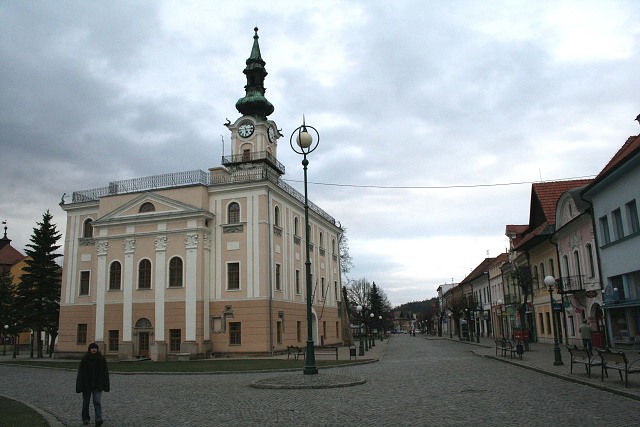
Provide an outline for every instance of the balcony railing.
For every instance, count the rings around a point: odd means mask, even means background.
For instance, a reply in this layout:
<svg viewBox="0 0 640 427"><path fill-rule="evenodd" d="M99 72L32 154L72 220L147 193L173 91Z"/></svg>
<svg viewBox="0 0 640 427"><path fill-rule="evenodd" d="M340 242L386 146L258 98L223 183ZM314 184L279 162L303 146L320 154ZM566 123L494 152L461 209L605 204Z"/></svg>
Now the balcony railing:
<svg viewBox="0 0 640 427"><path fill-rule="evenodd" d="M222 164L226 166L235 165L243 163L252 163L266 160L269 163L275 168L282 174L286 173L285 172L285 168L270 152L264 151L259 152L253 152L236 155L222 156Z"/></svg>
<svg viewBox="0 0 640 427"><path fill-rule="evenodd" d="M572 293L576 293L584 290L584 275L576 275L574 276L566 276L561 278L558 282L558 293L563 294Z"/></svg>

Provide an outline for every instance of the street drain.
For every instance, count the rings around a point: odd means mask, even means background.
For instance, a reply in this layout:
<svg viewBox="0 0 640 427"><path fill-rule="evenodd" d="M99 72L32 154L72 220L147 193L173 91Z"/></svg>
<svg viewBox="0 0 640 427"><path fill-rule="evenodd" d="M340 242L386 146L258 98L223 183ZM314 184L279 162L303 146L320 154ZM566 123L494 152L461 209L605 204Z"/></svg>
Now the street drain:
<svg viewBox="0 0 640 427"><path fill-rule="evenodd" d="M464 389L459 392L461 393L483 393L487 392L487 390L481 389Z"/></svg>

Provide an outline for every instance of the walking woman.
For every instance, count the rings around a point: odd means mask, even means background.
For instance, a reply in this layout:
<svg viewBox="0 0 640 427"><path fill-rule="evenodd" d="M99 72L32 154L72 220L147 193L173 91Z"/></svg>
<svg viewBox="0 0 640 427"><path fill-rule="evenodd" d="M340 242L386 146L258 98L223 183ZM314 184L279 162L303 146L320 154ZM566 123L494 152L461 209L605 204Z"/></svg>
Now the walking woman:
<svg viewBox="0 0 640 427"><path fill-rule="evenodd" d="M92 398L95 415L95 425L100 427L103 423L101 401L101 395L103 391L110 392L109 374L106 359L101 353L96 343L91 343L88 347L87 353L82 357L78 371L76 385L76 393L82 393L83 397L82 412L83 425L87 425L90 421L89 405Z"/></svg>

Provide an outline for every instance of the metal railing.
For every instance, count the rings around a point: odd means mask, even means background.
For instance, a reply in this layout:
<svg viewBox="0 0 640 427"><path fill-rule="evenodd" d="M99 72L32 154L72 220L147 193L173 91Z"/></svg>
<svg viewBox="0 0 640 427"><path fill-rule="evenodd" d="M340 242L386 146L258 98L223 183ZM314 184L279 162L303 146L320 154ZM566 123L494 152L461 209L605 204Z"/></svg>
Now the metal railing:
<svg viewBox="0 0 640 427"><path fill-rule="evenodd" d="M149 176L145 177L110 182L108 186L94 189L72 192L72 203L95 201L102 197L111 195L124 194L134 192L176 187L198 184L207 185L211 184L210 174L201 170L194 170L190 171Z"/></svg>
<svg viewBox="0 0 640 427"><path fill-rule="evenodd" d="M564 294L565 293L573 293L578 292L584 290L584 275L575 275L573 276L566 276L561 278L558 282L558 293Z"/></svg>
<svg viewBox="0 0 640 427"><path fill-rule="evenodd" d="M222 159L222 164L226 166L236 164L266 160L274 166L281 174L285 174L285 166L280 163L270 152L264 151L259 152L252 152L235 155L223 156Z"/></svg>
<svg viewBox="0 0 640 427"><path fill-rule="evenodd" d="M245 170L235 168L231 174L213 174L200 170L196 170L158 175L110 182L108 186L88 190L76 191L72 192L72 203L96 201L101 197L120 194L185 186L199 184L207 186L218 184L226 184L269 180L304 205L304 196L299 192L281 179L279 174L272 168L265 165L253 167ZM336 224L335 219L311 201L308 201L309 208L318 215L332 224Z"/></svg>

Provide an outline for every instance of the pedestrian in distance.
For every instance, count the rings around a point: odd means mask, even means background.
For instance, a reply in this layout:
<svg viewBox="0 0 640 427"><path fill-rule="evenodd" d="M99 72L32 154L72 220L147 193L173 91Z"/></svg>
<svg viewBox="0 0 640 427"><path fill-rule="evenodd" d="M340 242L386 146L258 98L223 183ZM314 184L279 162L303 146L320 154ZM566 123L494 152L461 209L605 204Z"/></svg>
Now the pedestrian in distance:
<svg viewBox="0 0 640 427"><path fill-rule="evenodd" d="M102 392L110 392L110 387L109 376L107 363L105 358L100 351L97 343L91 343L88 347L88 351L81 359L78 371L76 383L76 393L82 393L83 397L82 410L82 418L84 426L90 423L89 403L93 400L95 419L95 425L100 426L103 424L101 400Z"/></svg>
<svg viewBox="0 0 640 427"><path fill-rule="evenodd" d="M591 352L592 350L592 330L591 326L587 321L587 319L583 319L583 322L579 329L583 343L583 347L587 349Z"/></svg>

